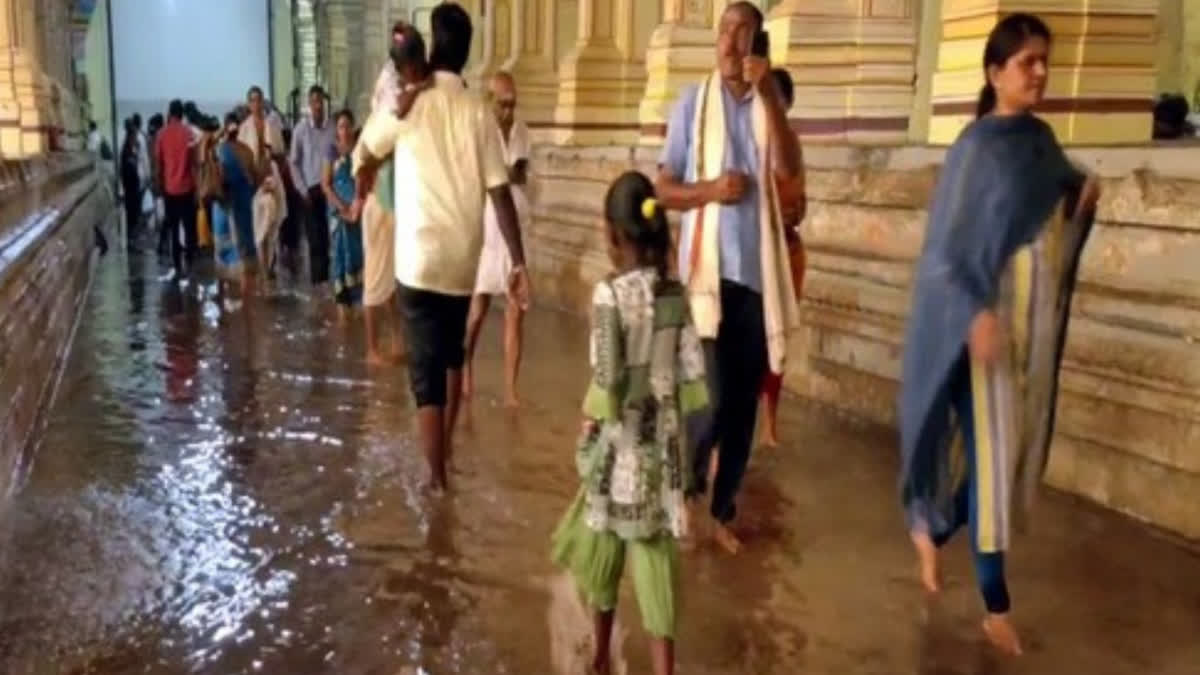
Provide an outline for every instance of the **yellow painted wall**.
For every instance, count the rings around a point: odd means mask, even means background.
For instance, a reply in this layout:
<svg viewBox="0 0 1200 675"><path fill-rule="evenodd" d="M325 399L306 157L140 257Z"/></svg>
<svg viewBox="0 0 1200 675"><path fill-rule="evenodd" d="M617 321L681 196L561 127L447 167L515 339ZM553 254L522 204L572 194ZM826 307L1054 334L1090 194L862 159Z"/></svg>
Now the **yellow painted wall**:
<svg viewBox="0 0 1200 675"><path fill-rule="evenodd" d="M1181 66L1182 91L1193 103L1193 108L1200 104L1200 70L1200 0L1182 0L1184 5L1182 12L1182 33Z"/></svg>
<svg viewBox="0 0 1200 675"><path fill-rule="evenodd" d="M557 0L556 25L556 63L562 63L568 52L573 49L576 43L578 34L578 0Z"/></svg>

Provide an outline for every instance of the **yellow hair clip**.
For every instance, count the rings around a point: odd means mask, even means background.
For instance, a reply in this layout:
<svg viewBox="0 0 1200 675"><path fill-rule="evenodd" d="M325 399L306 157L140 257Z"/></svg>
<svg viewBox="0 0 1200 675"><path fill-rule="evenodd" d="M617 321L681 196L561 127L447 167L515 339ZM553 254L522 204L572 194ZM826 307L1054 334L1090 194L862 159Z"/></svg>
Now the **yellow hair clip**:
<svg viewBox="0 0 1200 675"><path fill-rule="evenodd" d="M641 208L641 212L644 218L649 221L653 221L657 208L657 201L653 198L646 198L642 203Z"/></svg>

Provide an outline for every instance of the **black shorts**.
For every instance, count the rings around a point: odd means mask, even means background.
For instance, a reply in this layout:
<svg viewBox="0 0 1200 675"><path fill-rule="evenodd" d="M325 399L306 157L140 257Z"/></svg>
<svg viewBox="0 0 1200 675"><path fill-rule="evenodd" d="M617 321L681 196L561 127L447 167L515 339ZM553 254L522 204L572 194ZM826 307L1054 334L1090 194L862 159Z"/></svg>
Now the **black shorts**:
<svg viewBox="0 0 1200 675"><path fill-rule="evenodd" d="M463 369L465 358L464 340L471 296L456 296L412 288L399 284L398 293L408 346L410 382L417 407L445 406L447 398L447 373Z"/></svg>

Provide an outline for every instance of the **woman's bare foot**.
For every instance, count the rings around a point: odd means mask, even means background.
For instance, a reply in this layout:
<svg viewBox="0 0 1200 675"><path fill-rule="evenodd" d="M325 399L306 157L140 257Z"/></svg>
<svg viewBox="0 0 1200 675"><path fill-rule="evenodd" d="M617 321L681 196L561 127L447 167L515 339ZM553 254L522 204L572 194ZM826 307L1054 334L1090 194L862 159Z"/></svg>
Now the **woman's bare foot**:
<svg viewBox="0 0 1200 675"><path fill-rule="evenodd" d="M742 543L725 524L718 523L715 527L713 533L713 539L723 550L732 555L737 555L740 551L742 547Z"/></svg>
<svg viewBox="0 0 1200 675"><path fill-rule="evenodd" d="M982 628L989 642L1000 651L1011 656L1019 656L1023 654L1018 635L1009 618L1009 614L1005 614L987 614L982 623Z"/></svg>
<svg viewBox="0 0 1200 675"><path fill-rule="evenodd" d="M926 532L912 531L910 536L918 556L920 581L928 593L940 593L940 574L937 548L932 539Z"/></svg>

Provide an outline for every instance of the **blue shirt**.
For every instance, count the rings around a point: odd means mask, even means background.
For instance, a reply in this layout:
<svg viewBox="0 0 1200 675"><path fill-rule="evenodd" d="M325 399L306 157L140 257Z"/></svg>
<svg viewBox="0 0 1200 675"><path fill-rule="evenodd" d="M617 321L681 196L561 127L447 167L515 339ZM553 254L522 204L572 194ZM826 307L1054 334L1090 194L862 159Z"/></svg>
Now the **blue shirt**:
<svg viewBox="0 0 1200 675"><path fill-rule="evenodd" d="M758 172L758 149L754 140L752 120L752 93L738 101L723 85L721 89L726 123L725 146L723 168L739 172L750 177L749 187L738 204L719 206L719 265L721 278L741 284L759 293L762 288L760 254L759 193L755 180ZM695 181L693 125L700 88L697 84L684 90L672 111L668 125L666 141L659 162L677 178L687 182ZM689 211L683 215L679 257L680 278L687 280L692 234L696 211Z"/></svg>
<svg viewBox="0 0 1200 675"><path fill-rule="evenodd" d="M300 189L307 190L321 185L325 163L337 158L336 141L336 124L327 114L321 127L316 126L311 117L306 117L294 128L290 155L289 159L294 181Z"/></svg>

